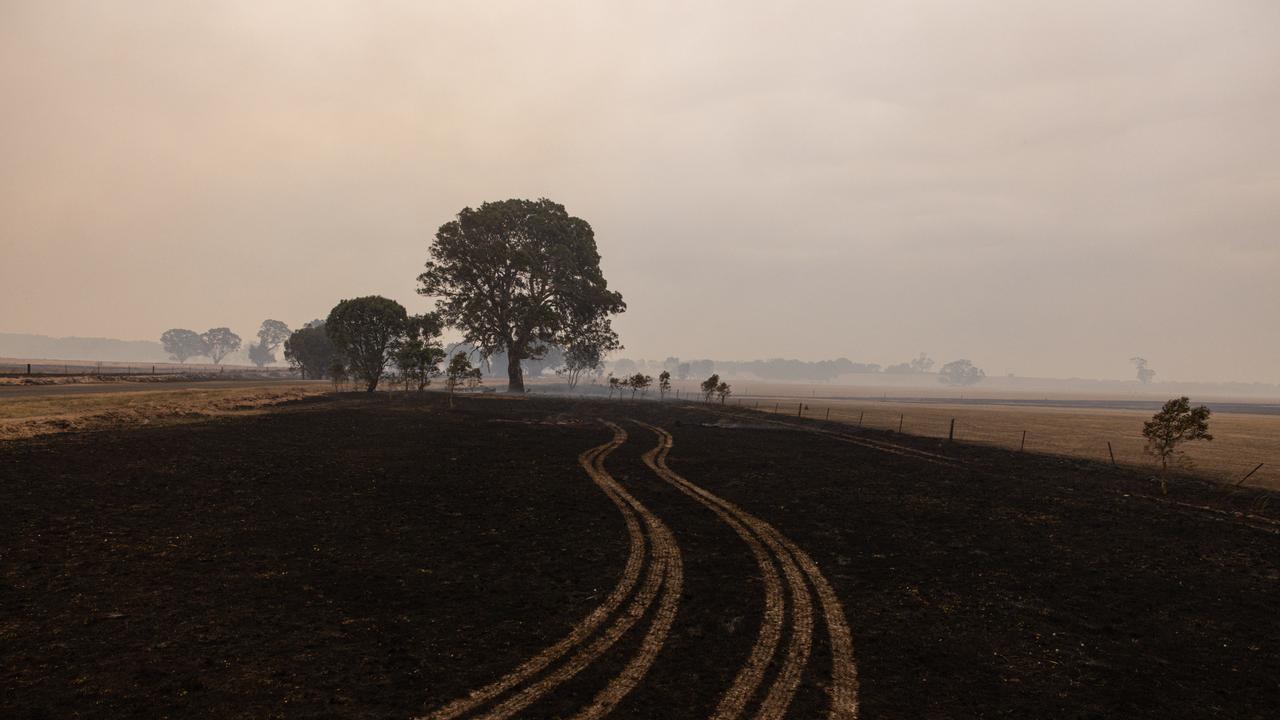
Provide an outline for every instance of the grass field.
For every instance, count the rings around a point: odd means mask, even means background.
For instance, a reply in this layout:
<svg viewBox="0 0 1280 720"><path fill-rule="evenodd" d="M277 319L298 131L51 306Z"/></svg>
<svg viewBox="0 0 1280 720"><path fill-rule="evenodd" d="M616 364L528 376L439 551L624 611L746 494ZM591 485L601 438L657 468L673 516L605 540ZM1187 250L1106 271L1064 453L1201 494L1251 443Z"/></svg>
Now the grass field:
<svg viewBox="0 0 1280 720"><path fill-rule="evenodd" d="M160 384L149 384L118 391L114 385L89 387L64 387L0 388L0 440L27 437L65 431L110 428L132 425L198 419L221 414L251 411L320 394L331 388L328 382L278 381L184 383L178 388L168 388Z"/></svg>
<svg viewBox="0 0 1280 720"><path fill-rule="evenodd" d="M1043 398L1048 403L1079 403L1082 407L1056 407L1049 405L1003 405L996 396L974 398L974 390L941 389L908 402L867 398L870 388L753 382L737 382L727 405L796 417L803 403L803 416L886 430L931 438L947 438L955 418L955 440L1018 450L1026 430L1025 450L1109 462L1113 452L1116 462L1150 471L1158 469L1155 460L1147 454L1141 432L1143 424L1155 411L1087 406L1091 404L1122 403L1156 404L1158 396L1115 395L1106 397L1063 395ZM1189 470L1220 482L1235 483L1263 464L1247 481L1249 485L1280 489L1280 414L1247 411L1250 404L1235 402L1232 412L1215 412L1210 424L1215 440L1185 446ZM699 398L696 382L676 382L682 398ZM1031 403L1040 398L1010 398L1018 403ZM968 402L957 402L963 394ZM651 390L648 399L657 397Z"/></svg>

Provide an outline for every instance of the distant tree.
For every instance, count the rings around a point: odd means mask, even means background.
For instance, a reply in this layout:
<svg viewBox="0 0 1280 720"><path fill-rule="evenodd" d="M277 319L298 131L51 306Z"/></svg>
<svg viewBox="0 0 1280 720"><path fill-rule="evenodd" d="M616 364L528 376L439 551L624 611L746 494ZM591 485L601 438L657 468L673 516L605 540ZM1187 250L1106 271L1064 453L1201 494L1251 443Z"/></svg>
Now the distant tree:
<svg viewBox="0 0 1280 720"><path fill-rule="evenodd" d="M617 335L607 322L596 322L591 325L580 328L575 333L573 338L565 350L563 364L556 372L565 376L570 388L574 388L584 374L602 371L606 355L621 347Z"/></svg>
<svg viewBox="0 0 1280 720"><path fill-rule="evenodd" d="M632 398L634 399L636 392L645 393L650 386L653 380L652 376L641 373L636 373L629 378L629 385L632 390Z"/></svg>
<svg viewBox="0 0 1280 720"><path fill-rule="evenodd" d="M888 366L884 370L885 373L892 374L920 374L929 372L936 362L925 353L921 352L918 356L909 361Z"/></svg>
<svg viewBox="0 0 1280 720"><path fill-rule="evenodd" d="M165 331L161 337L161 342L165 351L173 359L181 363L192 357L206 355L208 350L201 335L189 329L176 328Z"/></svg>
<svg viewBox="0 0 1280 720"><path fill-rule="evenodd" d="M614 376L610 375L608 379L608 386L610 398L612 398L614 391L618 392L620 397L621 390L623 386L623 381Z"/></svg>
<svg viewBox="0 0 1280 720"><path fill-rule="evenodd" d="M658 375L659 383L660 399L665 399L665 395L668 394L671 389L671 374L668 370L664 370Z"/></svg>
<svg viewBox="0 0 1280 720"><path fill-rule="evenodd" d="M280 321L271 319L267 319L262 322L257 334L259 344L271 351L279 348L282 343L289 338L292 332L286 324Z"/></svg>
<svg viewBox="0 0 1280 720"><path fill-rule="evenodd" d="M592 228L586 221L569 215L563 206L546 199L535 201L517 199L485 203L478 209L466 208L437 232L425 270L419 277L419 294L437 297L437 307L446 323L462 330L467 341L477 344L487 356L499 351L507 352L509 391L524 393L523 373L520 361L536 356L540 348L553 344L568 348L579 334L608 325L610 316L627 309L619 293L609 290L603 274Z"/></svg>
<svg viewBox="0 0 1280 720"><path fill-rule="evenodd" d="M713 374L701 383L700 388L704 396L704 401L709 401L711 397L717 390L721 382L718 374Z"/></svg>
<svg viewBox="0 0 1280 720"><path fill-rule="evenodd" d="M325 331L346 360L355 376L365 382L367 392L373 392L392 358L393 351L405 334L408 319L406 310L399 303L381 296L366 296L339 302L330 313L325 323Z"/></svg>
<svg viewBox="0 0 1280 720"><path fill-rule="evenodd" d="M1167 493L1167 486L1164 474L1171 459L1184 464L1190 464L1179 448L1182 444L1202 439L1210 441L1214 438L1208 431L1208 421L1212 412L1205 406L1191 408L1188 396L1183 396L1166 402L1160 411L1144 424L1143 435L1147 440L1146 451L1160 460L1162 469L1161 480L1162 492Z"/></svg>
<svg viewBox="0 0 1280 720"><path fill-rule="evenodd" d="M961 359L944 364L938 374L939 381L945 384L955 386L966 386L981 382L985 377L985 372L975 366L967 359Z"/></svg>
<svg viewBox="0 0 1280 720"><path fill-rule="evenodd" d="M445 357L444 348L438 343L443 327L437 313L430 313L411 317L407 320L405 333L394 349L394 361L407 385L412 382L417 385L417 390L422 391L440 372L439 365Z"/></svg>
<svg viewBox="0 0 1280 720"><path fill-rule="evenodd" d="M214 364L220 364L225 356L238 350L241 346L242 342L240 337L228 328L223 327L211 329L202 334L201 337L207 349L206 354L212 359Z"/></svg>
<svg viewBox="0 0 1280 720"><path fill-rule="evenodd" d="M276 358L273 352L260 343L255 343L249 347L248 353L250 361L255 365L260 368L275 362Z"/></svg>
<svg viewBox="0 0 1280 720"><path fill-rule="evenodd" d="M341 385L347 381L348 377L348 372L346 364L339 358L335 357L328 368L327 371L333 382L335 391L339 390Z"/></svg>
<svg viewBox="0 0 1280 720"><path fill-rule="evenodd" d="M477 367L473 367L467 354L462 352L456 352L451 358L446 370L446 385L449 393L450 407L453 407L453 400L456 389L461 386L473 387L481 381L481 370Z"/></svg>
<svg viewBox="0 0 1280 720"><path fill-rule="evenodd" d="M726 399L731 393L731 386L725 382L721 382L716 385L715 390L716 395L720 398L721 404L725 404Z"/></svg>
<svg viewBox="0 0 1280 720"><path fill-rule="evenodd" d="M639 369L635 361L629 358L622 358L614 362L614 370L615 372L628 377Z"/></svg>
<svg viewBox="0 0 1280 720"><path fill-rule="evenodd" d="M674 356L669 356L662 362L662 368L671 373L677 372L680 364L679 358Z"/></svg>
<svg viewBox="0 0 1280 720"><path fill-rule="evenodd" d="M676 375L678 379L682 381L687 380L690 375L691 369L690 363L686 362L681 362L677 367Z"/></svg>
<svg viewBox="0 0 1280 720"><path fill-rule="evenodd" d="M291 366L299 370L304 379L321 379L326 377L336 361L341 364L340 353L328 336L322 321L317 325L309 324L305 327L292 333L284 343L284 356Z"/></svg>
<svg viewBox="0 0 1280 720"><path fill-rule="evenodd" d="M1140 383L1145 384L1150 383L1156 373L1155 371L1149 368L1147 360L1141 357L1131 357L1130 362L1136 367L1136 376Z"/></svg>

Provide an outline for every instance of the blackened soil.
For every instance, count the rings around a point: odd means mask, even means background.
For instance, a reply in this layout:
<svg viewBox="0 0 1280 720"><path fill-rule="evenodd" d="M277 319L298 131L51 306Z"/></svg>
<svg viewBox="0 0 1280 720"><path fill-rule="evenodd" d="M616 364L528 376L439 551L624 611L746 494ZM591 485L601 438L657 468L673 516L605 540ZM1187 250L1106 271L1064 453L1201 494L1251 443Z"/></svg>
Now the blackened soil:
<svg viewBox="0 0 1280 720"><path fill-rule="evenodd" d="M1175 482L1166 502L1147 479L1097 465L877 436L959 459L959 469L858 446L806 431L747 421L729 424L697 407L467 398L452 412L435 397L410 400L344 398L291 406L270 414L167 427L58 436L0 445L0 717L407 717L431 710L502 674L558 639L611 590L627 557L622 518L575 462L579 453L611 437L593 418L642 418L673 431L672 469L773 524L814 557L839 594L853 631L864 718L1274 717L1280 694L1280 527L1191 506L1236 510L1241 499L1195 482ZM632 437L608 460L609 471L672 529L684 555L685 589L671 636L644 680L613 715L631 718L705 718L745 659L760 623L760 578L746 546L710 512L652 476L639 458L656 440L639 426L624 423ZM531 718L572 714L620 668L636 640L628 637L608 657L528 710ZM830 655L818 624L812 661L791 709L794 719L820 716ZM1261 515L1266 497L1248 497Z"/></svg>

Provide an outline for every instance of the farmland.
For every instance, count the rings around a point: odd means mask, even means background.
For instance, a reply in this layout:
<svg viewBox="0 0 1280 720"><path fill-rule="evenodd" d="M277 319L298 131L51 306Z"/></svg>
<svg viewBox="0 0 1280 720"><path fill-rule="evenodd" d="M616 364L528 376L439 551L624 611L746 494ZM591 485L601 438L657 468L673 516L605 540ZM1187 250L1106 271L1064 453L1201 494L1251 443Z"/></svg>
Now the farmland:
<svg viewBox="0 0 1280 720"><path fill-rule="evenodd" d="M1104 464L692 404L463 396L452 412L439 394L317 396L253 411L39 436L0 443L1 577L6 608L0 715L38 717L279 716L302 717L702 717L765 712L792 718L836 717L1266 717L1280 700L1277 601L1280 511L1262 489L1230 493L1193 479L1178 479L1162 497L1146 473Z"/></svg>

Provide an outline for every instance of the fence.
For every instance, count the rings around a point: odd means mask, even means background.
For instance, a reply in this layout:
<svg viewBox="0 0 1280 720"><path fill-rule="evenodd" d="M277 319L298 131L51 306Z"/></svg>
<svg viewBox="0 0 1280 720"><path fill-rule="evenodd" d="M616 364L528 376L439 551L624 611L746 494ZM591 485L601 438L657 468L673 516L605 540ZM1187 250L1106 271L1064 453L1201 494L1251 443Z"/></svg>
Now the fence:
<svg viewBox="0 0 1280 720"><path fill-rule="evenodd" d="M828 398L820 399L790 396L727 397L723 405L787 416L838 422L849 426L896 432L914 436L1094 460L1156 470L1156 460L1146 452L1146 441L1141 434L1143 421L1151 418L1150 411L1080 407L969 405ZM1239 412L1217 412L1209 421L1215 440L1185 445L1185 459L1191 462L1191 470L1219 481L1280 488L1280 415ZM701 393L684 390L669 394L670 399L703 402ZM709 402L719 404L715 395Z"/></svg>
<svg viewBox="0 0 1280 720"><path fill-rule="evenodd" d="M290 368L279 366L258 367L254 366L202 364L103 362L41 360L23 361L5 360L0 362L0 376L43 376L47 377L66 376L127 376L193 374L207 375L212 374L232 374L239 375L250 374L267 376L293 373Z"/></svg>

